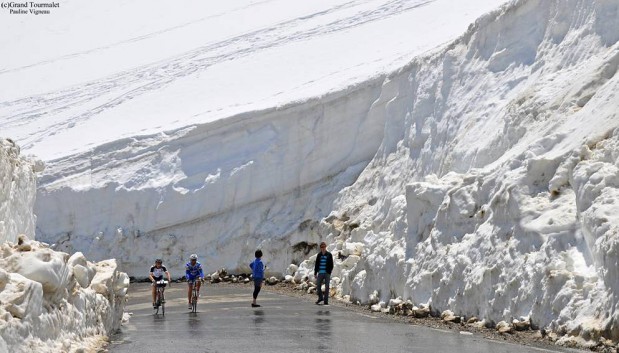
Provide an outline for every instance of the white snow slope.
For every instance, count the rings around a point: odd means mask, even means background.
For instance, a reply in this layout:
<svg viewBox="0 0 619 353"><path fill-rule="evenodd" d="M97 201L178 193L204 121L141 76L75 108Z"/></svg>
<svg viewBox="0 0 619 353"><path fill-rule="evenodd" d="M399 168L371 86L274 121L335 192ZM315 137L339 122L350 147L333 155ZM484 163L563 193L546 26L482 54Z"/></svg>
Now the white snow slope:
<svg viewBox="0 0 619 353"><path fill-rule="evenodd" d="M160 0L139 0L128 2L117 0L94 0L87 3L73 0L66 0L48 16L10 16L1 12L0 31L12 34L0 37L0 47L9 49L0 59L0 111L2 135L13 138L25 150L47 161L79 152L88 152L104 143L138 135L150 135L214 121L241 113L259 110L322 95L329 91L342 89L375 75L402 67L413 56L456 38L477 17L499 5L505 0L479 0L460 2L445 0L320 0L291 2L287 0L247 0L212 2L190 0L176 5Z"/></svg>
<svg viewBox="0 0 619 353"><path fill-rule="evenodd" d="M619 62L619 0L524 0L514 2L479 19L465 35L434 55L421 57L385 80L379 100L387 116L384 138L375 157L352 186L342 191L336 200L333 215L322 222L320 234L327 234L332 249L351 256L337 265L334 275L339 277L338 292L364 302L375 298L385 302L399 295L418 304L429 304L438 312L449 309L458 315L479 317L489 323L526 319L534 325L565 334L560 343L597 344L600 337L619 340L619 101L619 79L616 74ZM301 264L297 279L313 274L311 260Z"/></svg>
<svg viewBox="0 0 619 353"><path fill-rule="evenodd" d="M69 156L54 150L62 140L36 140L37 134L15 127L15 136L28 139L29 149L49 150L50 165L37 198L38 234L64 248L77 248L98 257L112 252L127 261L133 274L141 274L153 256L164 256L176 271L190 251L206 257L207 267L238 267L247 262L256 246L264 248L272 268L283 271L287 262L303 259L313 243L325 237L333 250L350 256L335 265L339 294L364 302L401 296L419 304L430 304L435 312L449 309L458 315L479 317L489 323L520 318L565 335L562 342L595 342L601 337L619 340L618 186L619 126L616 70L619 62L619 0L517 0L478 19L462 37L430 54L421 55L392 75L376 75L362 83L349 76L341 82L358 82L346 88L317 98L207 123L218 114L198 116L204 124L183 128L187 120L181 120L179 129L112 142ZM81 121L64 118L77 103L54 112L52 98L76 100L78 88L47 90L38 97L44 116L76 128ZM201 72L197 69L192 85L175 81L148 99L155 121L170 114L171 87L198 87ZM141 114L127 102L145 99L129 94L98 110L127 119ZM92 144L109 141L106 125L125 130L118 120L98 120L98 129L80 130L86 140L96 130L103 136ZM26 122L25 101L16 100L2 106L2 115ZM97 98L107 99L97 87L116 85L133 76L127 73L91 82ZM335 87L320 83L282 95L283 102ZM454 8L464 3L482 11L482 2L436 2L425 3L424 9ZM312 260L302 263L295 277L307 275ZM257 93L240 110L260 106ZM58 129L63 141L83 141ZM180 103L179 116L189 117L191 109ZM196 106L196 95L188 91L189 107ZM131 70L143 78L158 73ZM264 98L267 106L279 101L272 95ZM169 62L169 70L183 65L178 62ZM86 104L78 110L91 117ZM144 86L121 92L142 92ZM78 143L77 149L88 149L88 143ZM452 25L460 16L446 17ZM222 106L222 115L234 111ZM150 122L135 123L151 129Z"/></svg>
<svg viewBox="0 0 619 353"><path fill-rule="evenodd" d="M219 3L194 2L185 6L193 11L169 12L169 5L144 7L145 2L90 2L86 5L68 4L50 16L33 19L11 16L9 26L32 29L1 40L15 50L4 61L0 84L4 92L0 108L4 133L15 138L28 151L46 160L47 168L40 180L36 204L37 238L68 252L81 251L95 259L118 257L131 275L144 276L154 257L164 257L167 266L179 276L190 252L205 256L208 268L227 267L232 269L248 262L257 246L271 251L271 268L282 268L295 259L302 260L305 252L292 250L292 245L308 241L309 223L328 215L337 192L354 181L380 145L385 118L379 98L385 74L414 56L460 35L472 20L503 2L498 0L479 0L455 4L447 0L378 0L290 2L282 0ZM35 44L16 43L20 34L37 32L41 37L28 36L46 49L34 53ZM113 17L115 27L102 33L103 22ZM134 19L137 10L144 11L139 22Z"/></svg>
<svg viewBox="0 0 619 353"><path fill-rule="evenodd" d="M52 250L45 244L30 240L23 233L34 233L33 201L36 191L35 172L42 169L42 163L20 156L19 149L11 140L0 140L0 208L3 225L0 246L0 353L41 352L80 352L101 346L106 336L120 327L129 280L127 275L117 271L116 260L110 260L94 263L90 262L79 252L72 255Z"/></svg>

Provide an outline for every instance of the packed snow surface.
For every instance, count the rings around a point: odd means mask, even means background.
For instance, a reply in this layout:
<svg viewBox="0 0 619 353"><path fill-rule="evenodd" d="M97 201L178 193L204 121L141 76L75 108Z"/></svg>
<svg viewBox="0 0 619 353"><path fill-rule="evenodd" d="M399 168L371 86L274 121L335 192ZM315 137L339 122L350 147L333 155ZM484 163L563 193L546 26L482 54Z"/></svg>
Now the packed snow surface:
<svg viewBox="0 0 619 353"><path fill-rule="evenodd" d="M262 247L268 266L282 274L290 262L300 263L286 272L294 281L313 276L312 256L317 242L324 239L337 257L333 292L354 301L377 304L381 311L397 296L434 311L479 318L489 325L516 320L564 334L561 343L595 343L601 336L619 341L619 206L619 131L618 126L619 0L514 0L477 19L462 36L430 52L426 51L464 31L468 22L498 5L501 1L437 1L429 2L402 1L320 2L294 7L298 21L267 22L285 12L285 2L256 2L249 7L252 20L239 21L249 27L259 18L263 26L246 29L250 37L230 33L210 46L206 43L220 32L204 30L204 36L174 37L211 22L186 19L186 25L168 25L177 16L164 17L161 29L117 27L119 39L104 46L102 37L70 41L74 46L100 44L94 49L77 48L26 64L14 63L0 75L45 73L47 65L70 66L75 74L46 80L36 86L25 79L0 106L4 126L29 149L49 161L37 198L37 235L61 249L77 249L98 259L112 253L123 259L132 275L144 275L153 256L163 256L174 271L179 271L188 253L198 252L208 268L244 269L256 247ZM356 24L334 31L348 12L361 14ZM279 9L256 17L258 7L277 4ZM222 19L239 14L228 5L222 5ZM24 124L35 117L42 128ZM116 65L99 65L101 58ZM165 39L179 44L166 47ZM382 73L399 65L392 74Z"/></svg>
<svg viewBox="0 0 619 353"><path fill-rule="evenodd" d="M0 113L3 136L14 138L22 148L47 161L78 152L89 151L103 143L138 135L149 135L226 118L239 113L272 107L338 90L400 66L412 57L460 35L475 18L501 4L501 0L454 1L446 0L320 0L293 2L286 0L252 0L209 2L197 0L174 3L147 0L125 1L96 0L85 3L66 0L48 16L7 16L3 12L0 31L12 34L0 37L0 48L11 48L0 60Z"/></svg>
<svg viewBox="0 0 619 353"><path fill-rule="evenodd" d="M52 250L48 245L29 239L24 233L34 234L33 202L36 191L35 173L43 168L39 161L22 157L18 147L11 140L0 140L0 214L3 227L0 236L0 353L43 352L76 352L95 347L100 347L107 335L119 329L124 307L124 299L129 283L128 276L118 271L115 259L94 263L87 261L82 253L69 254Z"/></svg>

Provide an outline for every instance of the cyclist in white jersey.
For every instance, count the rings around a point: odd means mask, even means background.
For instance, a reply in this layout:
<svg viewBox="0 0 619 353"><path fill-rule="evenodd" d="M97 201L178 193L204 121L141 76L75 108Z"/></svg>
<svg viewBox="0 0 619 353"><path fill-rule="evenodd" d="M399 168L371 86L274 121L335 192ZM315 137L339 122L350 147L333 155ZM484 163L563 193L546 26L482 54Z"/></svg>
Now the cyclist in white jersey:
<svg viewBox="0 0 619 353"><path fill-rule="evenodd" d="M154 265L150 269L149 278L152 283L152 295L153 307L156 308L156 282L163 279L165 274L167 277L168 283L171 283L171 279L170 274L167 270L165 266L162 265L162 259L156 259Z"/></svg>

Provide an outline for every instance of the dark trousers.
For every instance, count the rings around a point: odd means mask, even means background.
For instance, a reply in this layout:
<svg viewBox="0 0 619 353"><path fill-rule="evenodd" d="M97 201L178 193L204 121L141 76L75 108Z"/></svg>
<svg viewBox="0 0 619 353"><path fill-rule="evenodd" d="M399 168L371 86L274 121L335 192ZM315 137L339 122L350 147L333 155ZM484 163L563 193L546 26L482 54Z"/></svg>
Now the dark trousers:
<svg viewBox="0 0 619 353"><path fill-rule="evenodd" d="M254 279L254 287L253 298L256 299L261 289L261 286L263 279Z"/></svg>
<svg viewBox="0 0 619 353"><path fill-rule="evenodd" d="M319 273L317 277L317 288L318 300L324 300L325 303L329 302L328 301L330 290L330 279L331 275L327 273L322 273L324 274ZM321 287L322 287L323 281L325 285L325 292L327 292L323 294Z"/></svg>

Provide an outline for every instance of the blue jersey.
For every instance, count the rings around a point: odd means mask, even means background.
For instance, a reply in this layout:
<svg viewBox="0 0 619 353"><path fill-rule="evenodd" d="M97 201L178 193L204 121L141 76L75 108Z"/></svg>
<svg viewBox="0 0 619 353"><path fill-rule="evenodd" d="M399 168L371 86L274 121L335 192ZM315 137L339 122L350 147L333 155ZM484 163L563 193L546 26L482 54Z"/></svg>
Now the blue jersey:
<svg viewBox="0 0 619 353"><path fill-rule="evenodd" d="M204 278L204 276L201 264L197 261L195 265L191 265L191 261L186 264L186 278L189 282L198 278Z"/></svg>

